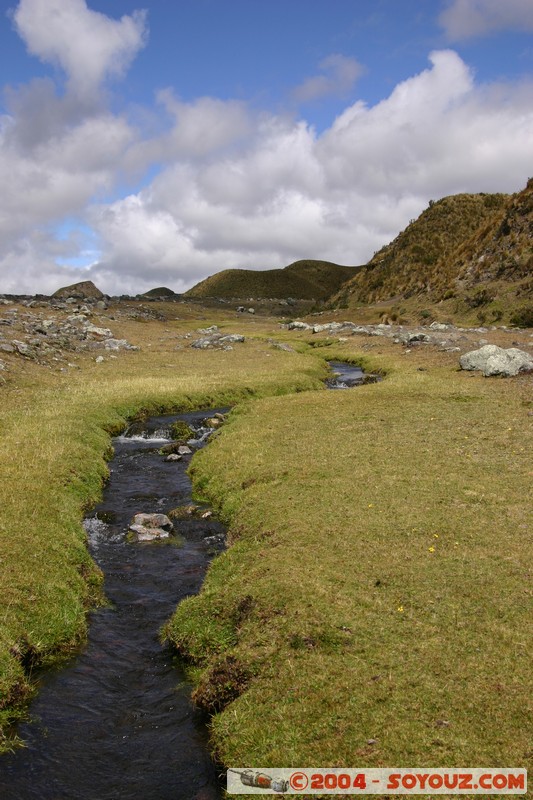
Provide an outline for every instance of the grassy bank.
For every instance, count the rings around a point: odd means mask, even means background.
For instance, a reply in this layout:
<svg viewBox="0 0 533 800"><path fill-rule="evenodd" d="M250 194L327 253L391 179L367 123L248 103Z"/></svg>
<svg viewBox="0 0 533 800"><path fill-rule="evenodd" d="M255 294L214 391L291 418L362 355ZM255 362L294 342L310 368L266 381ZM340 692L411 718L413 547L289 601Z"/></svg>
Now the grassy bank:
<svg viewBox="0 0 533 800"><path fill-rule="evenodd" d="M30 362L11 362L11 382L2 388L0 456L3 471L0 487L0 598L0 722L6 722L31 691L31 672L35 665L66 655L84 639L87 611L101 595L101 575L89 557L81 521L83 511L98 499L107 469L104 457L109 450L109 433L121 429L127 419L142 411L147 413L231 403L253 395L259 396L318 387L323 367L319 361L274 349L266 343L249 341L233 351L176 350L161 334L165 323L140 326L129 323L134 339L144 349L98 365L89 356L77 358L78 368L55 374ZM0 747L8 745L0 734Z"/></svg>
<svg viewBox="0 0 533 800"><path fill-rule="evenodd" d="M259 766L528 766L531 753L531 552L527 544L531 529L531 379L493 380L458 372L453 358L420 351L407 357L382 344L373 364L390 370L386 381L347 392L317 392L259 400L236 410L217 439L194 459L196 489L211 500L230 524L231 548L213 562L201 594L182 603L168 627L167 634L197 666L197 701L216 713L212 725L213 746L223 764Z"/></svg>

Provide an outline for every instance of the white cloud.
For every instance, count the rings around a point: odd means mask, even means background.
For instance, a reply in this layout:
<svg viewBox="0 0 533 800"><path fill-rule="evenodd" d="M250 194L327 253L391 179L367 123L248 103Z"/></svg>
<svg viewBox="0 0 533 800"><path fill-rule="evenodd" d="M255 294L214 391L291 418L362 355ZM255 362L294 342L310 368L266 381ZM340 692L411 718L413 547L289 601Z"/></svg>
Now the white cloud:
<svg viewBox="0 0 533 800"><path fill-rule="evenodd" d="M433 199L461 191L516 191L524 185L530 172L532 131L531 86L477 85L474 74L454 51L432 52L429 68L397 85L389 96L371 108L360 102L352 104L320 135L303 120L252 111L241 103L205 98L185 104L166 91L160 98L169 117L167 133L144 139L123 119L101 110L86 111L67 98L57 98L48 84L36 84L13 96L8 116L0 124L0 180L7 189L0 198L0 216L5 228L1 269L22 292L50 291L63 283L90 278L107 293L136 293L162 284L180 292L210 274L229 267L264 268L283 266L299 258L320 258L353 265L366 262L374 251L390 240ZM53 241L36 237L35 230L73 211L83 214L100 239L101 261L82 271L55 267ZM141 191L109 202L90 200L111 186L118 168L143 166L155 160L160 170ZM31 125L41 119L40 136ZM53 114L47 115L47 101L52 102ZM9 290L1 279L0 290Z"/></svg>
<svg viewBox="0 0 533 800"><path fill-rule="evenodd" d="M147 33L145 11L136 11L130 16L125 15L118 21L89 9L85 0L21 0L12 15L17 32L25 42L29 52L46 62L58 65L67 73L70 88L83 96L93 96L107 77L122 75L138 52L145 44Z"/></svg>
<svg viewBox="0 0 533 800"><path fill-rule="evenodd" d="M483 36L500 30L533 31L533 3L529 0L451 0L448 6L441 14L439 20L451 40L456 41L478 36Z"/></svg>
<svg viewBox="0 0 533 800"><path fill-rule="evenodd" d="M321 61L319 65L322 74L311 77L295 88L292 93L293 99L299 103L311 102L327 96L345 96L352 90L356 81L364 71L362 66L354 58L344 56L340 54L332 54Z"/></svg>

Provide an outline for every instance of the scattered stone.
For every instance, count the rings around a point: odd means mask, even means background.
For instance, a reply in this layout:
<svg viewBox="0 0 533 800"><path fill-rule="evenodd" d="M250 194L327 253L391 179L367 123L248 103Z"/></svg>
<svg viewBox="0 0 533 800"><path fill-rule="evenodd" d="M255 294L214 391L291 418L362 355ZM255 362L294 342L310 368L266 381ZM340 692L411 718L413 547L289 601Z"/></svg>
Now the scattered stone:
<svg viewBox="0 0 533 800"><path fill-rule="evenodd" d="M218 332L219 330L217 325L213 325L209 327L201 329L197 329L197 332L204 335L208 335L213 334Z"/></svg>
<svg viewBox="0 0 533 800"><path fill-rule="evenodd" d="M128 341L124 339L119 339L111 338L105 340L104 345L105 349L108 350L117 351L123 349L135 351L141 350L138 346L131 345Z"/></svg>
<svg viewBox="0 0 533 800"><path fill-rule="evenodd" d="M128 529L136 534L137 541L152 541L154 540L168 538L175 528L169 517L164 514L158 513L137 513L134 517Z"/></svg>
<svg viewBox="0 0 533 800"><path fill-rule="evenodd" d="M112 338L113 336L111 330L93 325L90 323L86 324L84 328L86 333L88 335L100 338Z"/></svg>
<svg viewBox="0 0 533 800"><path fill-rule="evenodd" d="M450 324L444 323L434 322L429 325L430 330L443 331L448 330L454 327Z"/></svg>
<svg viewBox="0 0 533 800"><path fill-rule="evenodd" d="M96 357L95 362L98 364L100 364L104 362L104 357L100 355Z"/></svg>
<svg viewBox="0 0 533 800"><path fill-rule="evenodd" d="M291 330L312 330L312 326L306 323L299 321L293 321L288 324L288 329Z"/></svg>
<svg viewBox="0 0 533 800"><path fill-rule="evenodd" d="M241 343L245 341L245 336L238 334L227 334L223 335L218 331L196 340L190 344L192 348L199 349L208 349L213 348L232 349L230 343L240 342Z"/></svg>
<svg viewBox="0 0 533 800"><path fill-rule="evenodd" d="M172 453L168 455L167 455L165 459L163 460L166 462L178 462L182 460L182 455L181 455L177 453Z"/></svg>
<svg viewBox="0 0 533 800"><path fill-rule="evenodd" d="M205 420L205 425L210 428L215 429L219 428L223 423L223 420L219 419L220 418L212 417L214 418L209 418Z"/></svg>
<svg viewBox="0 0 533 800"><path fill-rule="evenodd" d="M516 348L505 349L494 345L486 345L479 349L466 353L460 357L460 365L462 370L480 370L485 377L494 376L510 377L522 372L528 372L533 371L533 357L529 354Z"/></svg>
<svg viewBox="0 0 533 800"><path fill-rule="evenodd" d="M7 343L0 343L0 351L7 353L13 353L15 352L15 348L12 344L5 342Z"/></svg>
<svg viewBox="0 0 533 800"><path fill-rule="evenodd" d="M177 451L180 456L192 454L192 450L189 446L185 445L179 445Z"/></svg>

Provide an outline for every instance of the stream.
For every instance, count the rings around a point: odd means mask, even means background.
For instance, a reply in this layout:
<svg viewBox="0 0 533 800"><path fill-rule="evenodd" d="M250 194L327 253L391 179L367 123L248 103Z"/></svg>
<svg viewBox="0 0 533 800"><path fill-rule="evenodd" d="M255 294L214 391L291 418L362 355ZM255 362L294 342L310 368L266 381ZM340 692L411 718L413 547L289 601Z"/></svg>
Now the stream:
<svg viewBox="0 0 533 800"><path fill-rule="evenodd" d="M186 472L193 454L188 454L178 461L168 461L157 451L172 440L170 424L183 420L193 429L195 438L189 442L192 453L204 444L211 430L202 423L209 417L229 409L214 409L157 417L130 426L126 433L113 439L114 454L102 500L84 521L91 555L105 574L104 590L110 605L91 612L87 644L70 662L36 676L38 692L30 707L30 718L16 729L25 746L0 758L0 799L7 800L216 800L222 797L221 785L208 751L205 718L192 707L190 684L169 646L161 645L157 634L182 599L199 591L211 556L224 548L224 529L213 517L190 516L175 523L178 535L154 542L134 542L127 534L134 514L141 512L166 514L176 507L191 504L191 484ZM366 379L359 367L331 361L332 374L327 381L328 388L352 388Z"/></svg>
<svg viewBox="0 0 533 800"><path fill-rule="evenodd" d="M191 517L174 524L180 536L157 542L131 542L125 534L135 512L164 512L191 503L191 484L186 472L192 455L168 463L157 451L170 440L170 423L181 419L194 429L197 439L190 444L192 451L202 446L210 431L201 424L219 409L152 418L113 440L114 454L102 501L84 522L92 555L105 574L105 590L110 606L91 612L87 646L68 665L44 671L37 682L39 691L30 708L31 719L17 727L26 746L0 758L0 799L5 800L192 800L213 800L222 796L217 775L208 753L205 720L193 707L190 698L191 688L170 647L161 645L157 634L182 599L199 591L212 553L223 546L223 528L215 519Z"/></svg>

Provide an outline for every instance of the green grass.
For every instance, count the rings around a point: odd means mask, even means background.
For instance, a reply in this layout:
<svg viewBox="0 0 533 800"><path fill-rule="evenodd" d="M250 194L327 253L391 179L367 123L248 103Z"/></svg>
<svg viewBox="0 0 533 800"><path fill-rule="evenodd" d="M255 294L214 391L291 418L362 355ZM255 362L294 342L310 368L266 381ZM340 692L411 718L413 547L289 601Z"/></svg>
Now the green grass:
<svg viewBox="0 0 533 800"><path fill-rule="evenodd" d="M220 703L234 690L241 695L212 719L212 744L222 763L255 766L526 766L531 759L531 553L526 541L531 528L531 424L526 403L531 379L512 382L474 378L433 360L428 371L417 371L418 361L390 355L373 364L390 370L384 382L347 392L316 392L254 401L236 409L217 439L194 459L193 475L197 491L216 505L230 525L231 548L213 562L201 594L181 604L165 633L203 672L196 695L200 703L217 708L216 685L221 684Z"/></svg>
<svg viewBox="0 0 533 800"><path fill-rule="evenodd" d="M295 353L275 352L269 345L250 341L229 352L168 351L161 339L148 342L148 329L152 336L164 330L153 322L150 328L141 325L144 349L98 365L86 358L80 371L71 371L69 375L53 374L28 362L12 383L2 389L0 456L3 467L0 488L0 598L0 722L6 722L32 692L31 671L34 666L69 654L84 640L87 610L101 599L101 576L88 554L82 522L83 510L96 502L108 469L103 456L109 452L109 433L120 430L132 415L232 403L250 396L316 388L324 369L320 362ZM10 745L0 732L0 747ZM13 372L20 363L13 361Z"/></svg>

